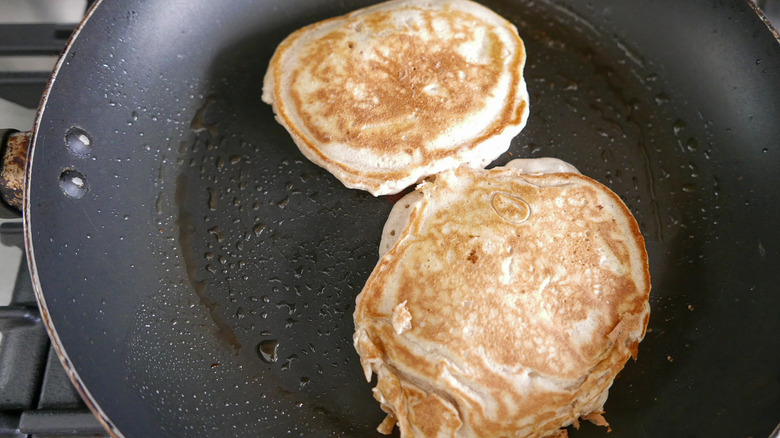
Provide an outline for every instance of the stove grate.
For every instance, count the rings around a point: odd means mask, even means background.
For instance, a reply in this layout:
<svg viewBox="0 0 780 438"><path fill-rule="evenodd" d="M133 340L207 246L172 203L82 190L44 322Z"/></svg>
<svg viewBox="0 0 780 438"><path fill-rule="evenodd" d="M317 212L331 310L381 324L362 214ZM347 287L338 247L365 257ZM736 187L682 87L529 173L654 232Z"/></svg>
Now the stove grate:
<svg viewBox="0 0 780 438"><path fill-rule="evenodd" d="M86 438L107 436L101 425L88 409L71 383L50 343L36 303L27 263L23 259L16 278L10 304L0 308L0 330L3 336L0 346L0 436L12 436L38 438L65 436ZM8 222L0 225L0 242L5 245L11 245L23 248L23 238L22 223Z"/></svg>

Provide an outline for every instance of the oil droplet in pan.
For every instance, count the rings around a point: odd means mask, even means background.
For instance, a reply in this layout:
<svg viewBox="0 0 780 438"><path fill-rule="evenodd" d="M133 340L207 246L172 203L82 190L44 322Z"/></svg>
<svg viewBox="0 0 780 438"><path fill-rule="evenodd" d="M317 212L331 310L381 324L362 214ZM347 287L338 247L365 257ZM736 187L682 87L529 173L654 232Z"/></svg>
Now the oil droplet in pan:
<svg viewBox="0 0 780 438"><path fill-rule="evenodd" d="M257 351L262 360L267 363L272 363L277 361L278 359L277 351L279 344L278 340L271 339L269 340L264 340L258 344Z"/></svg>
<svg viewBox="0 0 780 438"><path fill-rule="evenodd" d="M673 124L673 130L675 135L679 135L680 132L687 127L687 125L683 120L677 119Z"/></svg>

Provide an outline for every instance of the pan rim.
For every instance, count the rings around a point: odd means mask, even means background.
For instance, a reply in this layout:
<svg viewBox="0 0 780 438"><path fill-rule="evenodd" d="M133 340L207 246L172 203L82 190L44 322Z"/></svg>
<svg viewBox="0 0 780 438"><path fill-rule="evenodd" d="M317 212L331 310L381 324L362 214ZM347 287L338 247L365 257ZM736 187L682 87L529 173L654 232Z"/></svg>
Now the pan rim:
<svg viewBox="0 0 780 438"><path fill-rule="evenodd" d="M57 354L68 372L69 376L76 386L81 394L87 402L90 408L100 421L103 426L109 429L113 436L122 436L121 432L115 428L105 414L101 410L87 389L81 383L81 379L77 374L75 369L71 369L72 366L53 326L49 318L48 309L46 306L42 289L34 257L32 251L32 235L28 221L30 208L28 203L29 195L29 189L26 189L25 204L25 243L29 249L27 255L31 270L31 275L33 279L34 290L37 298L42 310L46 312L44 319L49 334L54 343ZM39 123L42 123L41 119L48 97L48 91L44 97L35 122L35 134L32 141L33 145L32 152L34 149L38 135ZM83 26L83 22L78 28L60 59L48 87L52 87L51 86L56 77L63 60L76 36ZM102 0L98 0L97 4L102 3ZM758 13L758 9L754 8Z"/></svg>
<svg viewBox="0 0 780 438"><path fill-rule="evenodd" d="M768 17L755 1L746 0L749 5L767 27L776 39L779 44L780 42L780 34L775 26L771 22Z"/></svg>
<svg viewBox="0 0 780 438"><path fill-rule="evenodd" d="M124 438L124 436L109 418L105 411L101 408L89 390L85 385L71 361L65 349L50 315L41 283L36 262L32 234L32 227L30 219L31 179L35 153L42 117L45 111L51 90L60 70L79 35L87 23L104 0L97 0L90 7L82 20L75 28L54 67L47 84L34 120L26 169L23 212L23 223L26 260L29 267L31 281L35 297L40 311L41 317L52 345L67 375L87 406L101 425L114 438Z"/></svg>

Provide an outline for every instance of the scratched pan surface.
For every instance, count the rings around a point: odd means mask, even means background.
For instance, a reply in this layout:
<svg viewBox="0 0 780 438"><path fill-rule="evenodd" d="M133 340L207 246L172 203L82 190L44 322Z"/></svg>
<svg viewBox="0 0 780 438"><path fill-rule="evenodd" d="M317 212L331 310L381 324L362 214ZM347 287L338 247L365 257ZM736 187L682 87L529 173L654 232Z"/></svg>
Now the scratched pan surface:
<svg viewBox="0 0 780 438"><path fill-rule="evenodd" d="M60 354L86 398L110 431L117 436L373 436L382 415L363 376L351 344L354 299L377 259L377 244L391 201L346 188L303 157L260 99L261 79L275 45L297 27L359 7L363 2L255 1L101 1L62 58L36 126L25 214L29 254L36 290ZM514 157L558 156L614 189L634 212L646 238L653 278L652 317L637 363L630 362L613 386L606 408L614 437L699 436L767 436L780 420L780 317L777 178L780 167L780 44L747 2L681 1L631 2L596 0L590 2L494 1L485 2L517 25L529 51L526 70L532 110L528 126L497 164ZM606 437L605 429L584 425L573 437Z"/></svg>

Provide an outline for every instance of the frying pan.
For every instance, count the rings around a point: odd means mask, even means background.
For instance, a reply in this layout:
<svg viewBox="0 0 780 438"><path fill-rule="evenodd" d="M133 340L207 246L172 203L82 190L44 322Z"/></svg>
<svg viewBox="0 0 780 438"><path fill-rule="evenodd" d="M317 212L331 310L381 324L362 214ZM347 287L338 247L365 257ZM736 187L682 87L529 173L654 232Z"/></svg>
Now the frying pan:
<svg viewBox="0 0 780 438"><path fill-rule="evenodd" d="M365 5L363 1L180 1L102 0L92 8L61 57L44 96L31 137L24 206L27 255L36 294L53 343L74 383L108 431L115 436L374 436L382 416L351 345L353 301L376 261L380 231L393 202L347 188L303 157L260 99L261 80L275 46L289 33L303 25ZM651 321L637 361L629 363L614 383L605 411L614 437L701 436L768 436L780 420L780 264L777 179L780 160L780 47L776 35L749 2L714 0L609 1L489 1L484 3L516 24L528 48L526 76L532 101L529 124L495 166L515 157L556 156L618 192L635 215L645 236L653 281ZM583 425L574 437L605 437L606 429Z"/></svg>

